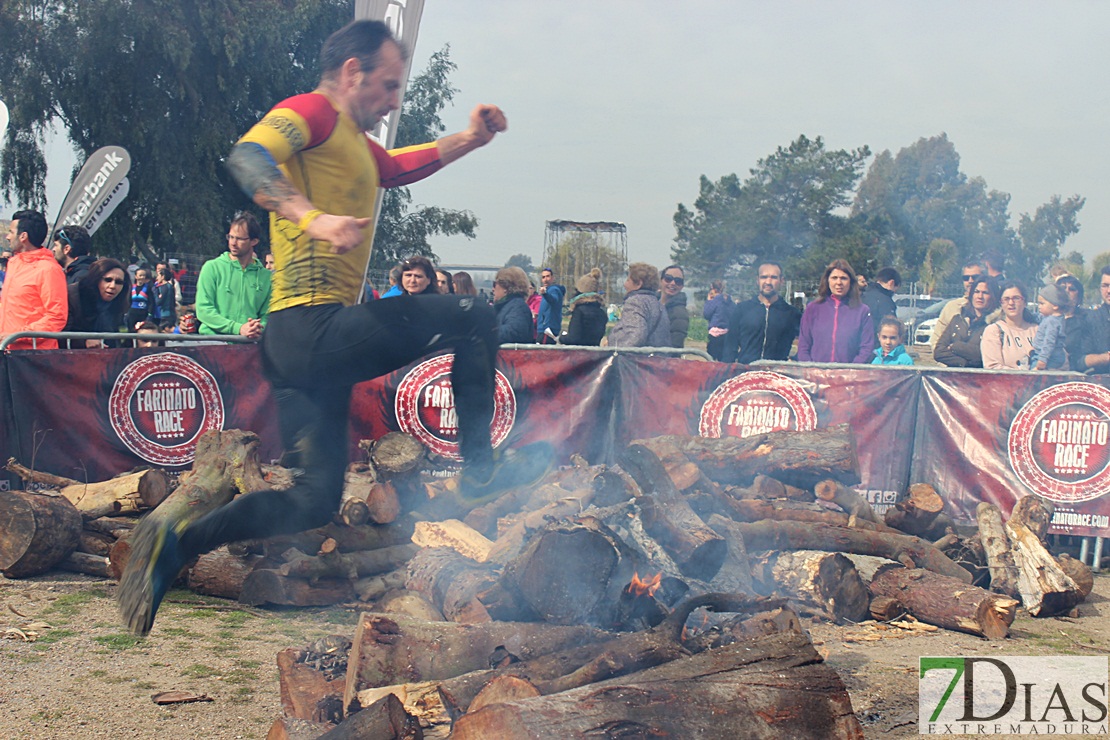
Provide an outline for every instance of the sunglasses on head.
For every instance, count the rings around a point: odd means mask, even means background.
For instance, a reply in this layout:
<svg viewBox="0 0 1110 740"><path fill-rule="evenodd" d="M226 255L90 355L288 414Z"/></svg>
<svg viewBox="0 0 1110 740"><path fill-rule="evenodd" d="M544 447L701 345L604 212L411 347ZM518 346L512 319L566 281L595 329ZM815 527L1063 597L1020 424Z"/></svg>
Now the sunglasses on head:
<svg viewBox="0 0 1110 740"><path fill-rule="evenodd" d="M662 279L664 283L673 283L677 285L684 285L684 278L668 275L664 275Z"/></svg>

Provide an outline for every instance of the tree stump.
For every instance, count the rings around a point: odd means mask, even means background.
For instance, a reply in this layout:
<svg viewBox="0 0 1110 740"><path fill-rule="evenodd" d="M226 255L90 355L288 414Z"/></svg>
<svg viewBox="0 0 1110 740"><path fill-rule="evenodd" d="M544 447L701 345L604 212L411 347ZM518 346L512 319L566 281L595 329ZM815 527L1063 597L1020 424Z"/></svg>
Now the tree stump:
<svg viewBox="0 0 1110 740"><path fill-rule="evenodd" d="M1005 526L1018 574L1017 586L1025 609L1033 616L1051 616L1066 613L1082 600L1078 586L1064 571L1044 546L1042 538L1051 516L1046 506L1036 496L1028 495L1018 502Z"/></svg>
<svg viewBox="0 0 1110 740"><path fill-rule="evenodd" d="M1015 598L1020 598L1018 586L1018 572L1001 513L996 505L986 502L982 502L977 505L976 516L981 542L985 551L990 577L990 590Z"/></svg>
<svg viewBox="0 0 1110 740"><path fill-rule="evenodd" d="M8 578L22 578L44 573L75 551L79 543L82 529L82 516L70 501L60 496L17 491L0 491L0 571Z"/></svg>

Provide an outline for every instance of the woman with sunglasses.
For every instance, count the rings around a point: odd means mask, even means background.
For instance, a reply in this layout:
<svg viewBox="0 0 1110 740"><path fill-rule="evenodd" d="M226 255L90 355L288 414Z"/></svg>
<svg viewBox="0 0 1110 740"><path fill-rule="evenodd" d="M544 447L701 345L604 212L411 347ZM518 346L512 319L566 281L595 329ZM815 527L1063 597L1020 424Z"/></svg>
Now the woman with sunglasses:
<svg viewBox="0 0 1110 740"><path fill-rule="evenodd" d="M64 331L83 332L119 332L125 323L130 297L130 279L124 266L115 259L103 258L94 262L81 280L68 286L68 318ZM87 340L76 342L75 348L82 346L90 348L115 347L119 343L111 341Z"/></svg>
<svg viewBox="0 0 1110 740"><path fill-rule="evenodd" d="M1028 291L1022 282L1010 280L1001 284L1001 299L1002 316L984 330L981 347L984 369L1029 369L1029 356L1033 348L1033 343L1037 330L1037 326L1027 309L1028 301Z"/></svg>
<svg viewBox="0 0 1110 740"><path fill-rule="evenodd" d="M670 326L670 346L683 348L689 329L689 314L687 306L687 295L683 292L684 282L684 271L680 266L672 265L665 268L660 274L661 287L660 300L667 314Z"/></svg>

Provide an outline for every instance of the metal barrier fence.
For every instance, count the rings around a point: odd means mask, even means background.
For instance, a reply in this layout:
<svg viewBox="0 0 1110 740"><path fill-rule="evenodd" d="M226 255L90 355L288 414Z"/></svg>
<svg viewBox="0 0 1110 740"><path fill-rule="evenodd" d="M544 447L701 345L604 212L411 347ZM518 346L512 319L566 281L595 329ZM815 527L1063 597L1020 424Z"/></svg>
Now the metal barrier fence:
<svg viewBox="0 0 1110 740"><path fill-rule="evenodd" d="M164 334L158 333L86 332L27 332L11 333L0 340L0 351L6 350L13 342L23 339L31 339L33 349L37 349L37 339L53 339L58 341L60 347L64 341L67 349L83 348L85 347L73 347L71 342L91 340L122 342L126 346L137 347L139 341L172 342L182 345L189 344L207 344L256 343L258 340L236 335Z"/></svg>

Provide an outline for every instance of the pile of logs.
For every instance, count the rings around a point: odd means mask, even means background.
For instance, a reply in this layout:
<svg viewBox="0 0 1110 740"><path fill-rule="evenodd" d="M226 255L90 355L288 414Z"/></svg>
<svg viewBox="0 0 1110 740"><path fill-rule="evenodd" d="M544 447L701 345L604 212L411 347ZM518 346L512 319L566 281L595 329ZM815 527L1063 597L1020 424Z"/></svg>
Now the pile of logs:
<svg viewBox="0 0 1110 740"><path fill-rule="evenodd" d="M415 439L397 432L361 445L366 457L350 466L341 508L332 524L319 529L221 548L198 558L182 575L190 589L251 604L307 606L356 603L362 611L356 633L278 654L284 716L269 737L569 737L607 727L610 735L861 737L842 683L813 650L798 615L844 623L907 619L994 639L1006 637L1019 605L1034 617L1068 613L1094 584L1086 565L1050 554L1044 540L1051 512L1042 500L1026 496L1005 523L995 505L980 504L977 528L957 527L945 513L945 500L929 484L916 484L881 517L852 489L860 477L848 428L730 438L664 437L633 441L613 465L592 465L578 456L534 486L512 490L477 507L458 494L454 479L432 477L427 453ZM292 471L258 463L256 436L234 430L208 433L201 439L193 469L176 484L153 469L86 486L8 465L29 481L59 489L57 494L0 493L0 517L16 524L0 533L0 573L18 578L58 566L117 578L127 561L127 535L139 514L196 518L243 493L292 486Z"/></svg>

